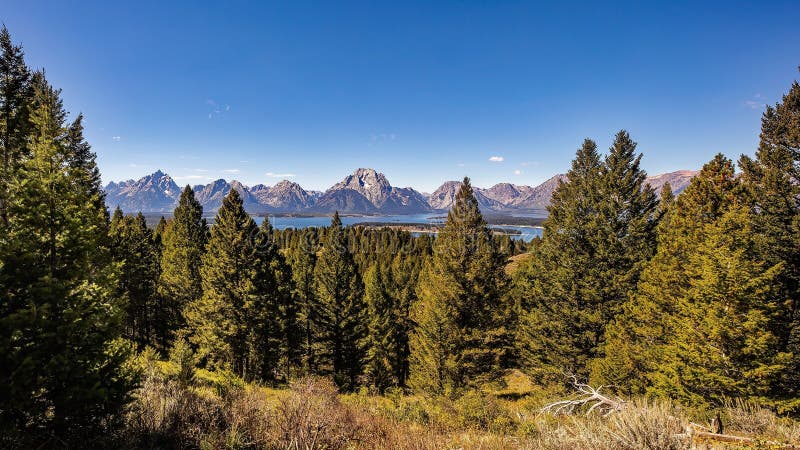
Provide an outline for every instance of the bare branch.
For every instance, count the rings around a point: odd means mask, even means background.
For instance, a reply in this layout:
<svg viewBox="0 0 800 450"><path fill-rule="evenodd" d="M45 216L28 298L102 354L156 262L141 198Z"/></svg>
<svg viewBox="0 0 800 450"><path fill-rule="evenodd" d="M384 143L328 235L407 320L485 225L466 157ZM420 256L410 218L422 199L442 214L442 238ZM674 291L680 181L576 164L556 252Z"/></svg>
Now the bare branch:
<svg viewBox="0 0 800 450"><path fill-rule="evenodd" d="M554 402L543 407L540 411L544 413L548 413L556 415L563 414L572 414L579 410L586 408L586 416L596 411L604 416L607 416L624 408L626 402L620 398L612 399L600 393L605 386L601 386L595 388L587 384L578 382L577 377L571 375L572 383L577 393L576 397L571 399Z"/></svg>

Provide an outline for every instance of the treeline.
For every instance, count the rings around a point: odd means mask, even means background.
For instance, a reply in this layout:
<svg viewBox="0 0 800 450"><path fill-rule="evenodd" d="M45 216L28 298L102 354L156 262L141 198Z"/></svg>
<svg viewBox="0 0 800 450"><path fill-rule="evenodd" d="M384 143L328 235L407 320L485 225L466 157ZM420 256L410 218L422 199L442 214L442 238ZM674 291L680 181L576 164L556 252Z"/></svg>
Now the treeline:
<svg viewBox="0 0 800 450"><path fill-rule="evenodd" d="M503 236L493 236L480 215L469 186L459 198L468 206L451 212L451 222L438 238L388 228L377 230L357 226L344 228L337 213L328 228L274 230L266 219L259 226L244 209L239 193L232 189L223 202L210 229L205 223L201 207L188 187L184 190L171 220L161 220L154 230L149 230L142 214L125 216L118 208L113 214L109 228L113 257L121 269L117 295L126 301L124 334L140 351L149 346L167 356L178 340L181 349L190 347L199 366L228 371L246 380L274 384L309 374L332 376L341 389L352 390L365 384L382 391L391 386L406 386L409 374L412 307L418 300L418 279L425 263L431 258L438 245L461 246L465 254L458 263L480 265L489 260L501 274L506 260L526 249L526 243ZM452 242L456 225L461 240L482 232L483 240L473 242ZM504 294L504 288L497 292L498 301ZM474 222L463 228L467 219Z"/></svg>
<svg viewBox="0 0 800 450"><path fill-rule="evenodd" d="M500 383L506 370L519 367L543 385L566 385L569 374L596 384L614 384L622 393L670 397L695 406L716 405L726 397L746 397L793 415L800 411L800 182L800 87L796 82L781 102L764 113L760 146L754 158L741 157L736 175L733 162L718 154L676 199L667 185L658 197L647 185L633 139L622 130L604 157L588 139L578 151L567 178L554 193L543 237L530 245L491 234L467 178L438 236L415 236L399 230L344 227L336 214L327 228L275 230L266 219L259 225L244 209L239 194L231 189L209 228L190 187L185 189L171 218L150 229L142 215L107 214L94 154L82 135L82 117L69 122L56 89L49 85L43 72L31 71L5 29L0 34L0 143L3 157L0 185L0 434L6 442L65 447L112 434L138 382L139 370L132 361L137 353L155 353L178 364L188 383L195 366L275 386L308 374L328 376L345 392L366 386L382 393L391 387L453 397L488 383ZM524 251L528 257L511 276L505 270L509 258Z"/></svg>

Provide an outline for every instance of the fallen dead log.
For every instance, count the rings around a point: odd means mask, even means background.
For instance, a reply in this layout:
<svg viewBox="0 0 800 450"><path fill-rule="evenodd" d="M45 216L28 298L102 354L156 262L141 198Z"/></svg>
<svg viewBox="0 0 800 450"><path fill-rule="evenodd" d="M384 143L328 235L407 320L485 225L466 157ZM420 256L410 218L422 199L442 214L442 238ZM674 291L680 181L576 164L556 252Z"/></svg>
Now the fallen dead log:
<svg viewBox="0 0 800 450"><path fill-rule="evenodd" d="M692 442L698 444L708 444L712 445L716 443L723 444L735 444L768 446L768 448L778 450L800 450L800 446L771 441L758 440L753 438L711 432L699 430L694 427L695 424L689 424L687 435L691 437Z"/></svg>

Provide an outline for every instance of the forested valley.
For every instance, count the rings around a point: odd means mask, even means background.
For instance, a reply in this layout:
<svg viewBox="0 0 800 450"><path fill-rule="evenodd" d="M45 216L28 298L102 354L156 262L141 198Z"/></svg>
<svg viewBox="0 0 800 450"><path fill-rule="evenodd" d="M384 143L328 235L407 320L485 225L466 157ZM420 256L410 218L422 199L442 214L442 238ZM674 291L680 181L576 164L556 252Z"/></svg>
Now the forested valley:
<svg viewBox="0 0 800 450"><path fill-rule="evenodd" d="M765 109L758 149L735 162L721 153L708 162L681 195L673 195L668 184L658 193L646 185L635 140L620 130L605 153L589 138L579 146L567 176L554 193L542 238L529 243L491 234L467 177L440 233L415 235L398 230L343 227L337 213L326 228L275 230L266 219L258 226L232 189L210 225L188 185L171 217L150 228L141 212L106 209L96 157L83 135L83 116L69 114L44 71L28 68L21 49L3 27L0 46L0 447L6 448L692 448L692 430L703 428L740 437L737 448L792 448L800 443L800 136L800 85L794 83L780 102Z"/></svg>

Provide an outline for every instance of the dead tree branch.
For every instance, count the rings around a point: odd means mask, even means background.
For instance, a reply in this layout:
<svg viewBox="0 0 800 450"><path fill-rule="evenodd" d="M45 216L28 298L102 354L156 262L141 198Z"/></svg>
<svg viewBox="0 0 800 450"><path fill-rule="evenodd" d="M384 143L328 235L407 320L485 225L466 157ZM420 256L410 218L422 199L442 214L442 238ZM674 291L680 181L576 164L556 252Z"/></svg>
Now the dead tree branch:
<svg viewBox="0 0 800 450"><path fill-rule="evenodd" d="M543 407L540 412L556 415L565 414L572 414L585 408L587 416L596 411L605 417L615 412L623 409L625 405L625 401L618 397L613 399L601 393L601 390L608 386L601 386L594 388L590 385L578 382L577 378L573 375L571 378L577 394L574 398L551 403Z"/></svg>

